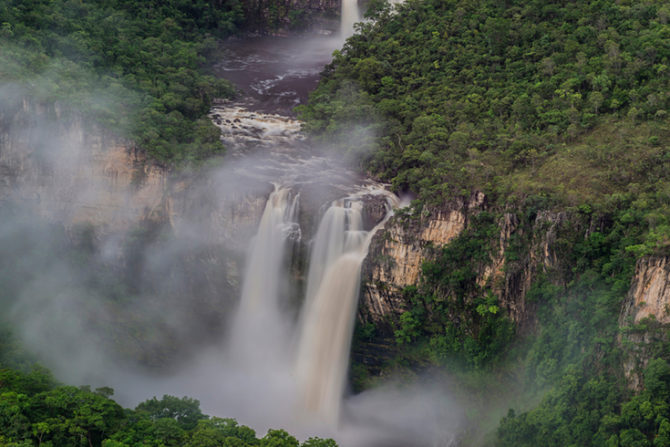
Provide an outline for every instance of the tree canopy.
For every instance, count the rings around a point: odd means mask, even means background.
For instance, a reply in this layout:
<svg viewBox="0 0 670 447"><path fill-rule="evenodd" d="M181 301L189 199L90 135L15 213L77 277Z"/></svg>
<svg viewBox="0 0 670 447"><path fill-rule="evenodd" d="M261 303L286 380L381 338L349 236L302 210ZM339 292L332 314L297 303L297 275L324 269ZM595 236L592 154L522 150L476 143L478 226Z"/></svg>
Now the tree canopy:
<svg viewBox="0 0 670 447"><path fill-rule="evenodd" d="M240 425L234 420L206 416L201 413L198 401L187 397L181 398L165 395L160 400L153 398L139 404L135 410L124 409L110 398L114 391L109 388L102 388L92 391L87 387L64 386L57 383L46 369L36 368L27 373L9 369L0 369L0 446L71 446L128 447L132 446L159 447L179 446L196 447L246 447L261 446L284 447L337 447L333 439L310 438L301 444L284 430L272 428L263 438L258 438L254 430L246 426Z"/></svg>
<svg viewBox="0 0 670 447"><path fill-rule="evenodd" d="M218 131L207 117L213 98L233 95L231 84L205 73L204 68L207 56L215 47L215 37L222 37L234 32L243 19L240 3L235 0L214 2L158 1L136 2L121 0L48 1L44 0L8 1L0 3L0 84L20 84L28 96L40 103L55 103L103 126L107 132L133 142L135 146L144 150L156 161L167 164L204 159L223 150Z"/></svg>

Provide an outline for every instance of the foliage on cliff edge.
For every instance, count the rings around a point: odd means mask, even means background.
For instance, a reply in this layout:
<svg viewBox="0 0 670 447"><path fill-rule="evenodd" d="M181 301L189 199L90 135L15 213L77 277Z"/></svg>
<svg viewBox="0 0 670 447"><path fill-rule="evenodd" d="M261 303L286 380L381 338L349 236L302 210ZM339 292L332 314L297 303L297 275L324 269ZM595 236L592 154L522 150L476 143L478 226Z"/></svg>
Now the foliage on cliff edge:
<svg viewBox="0 0 670 447"><path fill-rule="evenodd" d="M13 91L12 85L20 85L34 101L44 104L59 103L62 110L71 110L102 125L112 134L130 139L155 160L165 164L172 164L201 159L223 151L218 129L206 118L213 98L232 95L232 87L226 82L205 74L203 68L208 53L214 48L215 38L233 33L242 19L240 3L234 0L222 2L158 1L136 2L121 0L48 1L44 0L8 1L0 3L0 85Z"/></svg>
<svg viewBox="0 0 670 447"><path fill-rule="evenodd" d="M523 2L410 0L392 10L382 2L376 2L371 14L375 21L360 25L359 33L350 38L325 71L323 80L299 113L309 131L330 141L349 129L364 129L377 136L363 156L363 167L383 180L391 182L395 191L412 191L428 204L439 204L455 196L468 196L473 187L506 201L532 194L553 197L572 207L587 203L593 207L625 197L634 197L657 232L647 246L668 244L670 240L669 212L670 130L668 115L670 102L670 4L653 1Z"/></svg>

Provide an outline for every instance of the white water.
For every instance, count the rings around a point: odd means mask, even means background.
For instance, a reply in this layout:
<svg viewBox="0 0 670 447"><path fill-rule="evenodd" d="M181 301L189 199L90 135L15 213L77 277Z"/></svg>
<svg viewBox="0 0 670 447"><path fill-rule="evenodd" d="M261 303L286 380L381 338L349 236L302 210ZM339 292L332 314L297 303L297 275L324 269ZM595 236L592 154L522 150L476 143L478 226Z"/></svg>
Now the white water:
<svg viewBox="0 0 670 447"><path fill-rule="evenodd" d="M340 32L341 38L347 38L354 34L354 23L361 21L357 0L342 0L341 7L341 15Z"/></svg>
<svg viewBox="0 0 670 447"><path fill-rule="evenodd" d="M276 186L270 195L260 222L258 231L252 242L245 272L240 303L233 324L233 328L229 341L229 349L236 361L246 365L259 365L258 361L266 362L271 358L284 356L287 348L277 345L287 338L286 318L283 314L281 299L287 292L286 250L289 240L299 238L299 228L295 221L299 200L299 195L292 195L289 189Z"/></svg>
<svg viewBox="0 0 670 447"><path fill-rule="evenodd" d="M351 342L359 292L360 270L374 232L385 220L381 222L371 232L363 231L363 201L355 196L333 202L322 218L314 240L310 261L306 294L296 334L289 327L290 317L282 308L282 297L287 289L285 281L289 260L286 249L291 236L299 233L296 221L298 195L293 196L288 188L276 187L268 199L256 236L251 244L240 302L229 341L229 352L235 365L246 370L269 370L282 375L293 375L293 383L285 385L297 391L299 401L294 416L299 420L308 420L334 428L339 420L341 402L343 397ZM297 353L293 367L289 364L294 349ZM298 345L291 346L290 339Z"/></svg>
<svg viewBox="0 0 670 447"><path fill-rule="evenodd" d="M301 392L302 411L320 422L333 426L338 424L341 402L343 396L350 348L359 292L361 265L366 256L371 239L377 227L370 233L363 231L362 203L354 197L334 202L324 215L318 229L311 255L306 298L300 320L300 334L296 365L296 372Z"/></svg>
<svg viewBox="0 0 670 447"><path fill-rule="evenodd" d="M309 264L309 269L306 296L306 306L310 305L321 283L326 270L338 258L353 244L355 244L360 235L363 228L361 213L361 203L348 200L339 200L330 206L323 217L319 226L315 237Z"/></svg>

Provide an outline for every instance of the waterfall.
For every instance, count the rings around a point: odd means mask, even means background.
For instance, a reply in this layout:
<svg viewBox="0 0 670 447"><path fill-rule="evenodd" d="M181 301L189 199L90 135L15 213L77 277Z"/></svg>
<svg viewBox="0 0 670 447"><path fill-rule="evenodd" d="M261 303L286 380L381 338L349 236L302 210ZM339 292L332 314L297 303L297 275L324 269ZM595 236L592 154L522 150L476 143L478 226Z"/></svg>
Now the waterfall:
<svg viewBox="0 0 670 447"><path fill-rule="evenodd" d="M238 362L255 364L254 360L285 355L286 347L279 346L287 337L285 319L281 310L281 302L282 292L286 291L286 248L290 239L300 237L299 228L296 222L299 195L292 196L290 189L275 185L275 189L268 198L256 235L252 241L245 271L240 304L233 322L233 327L230 339L230 349Z"/></svg>
<svg viewBox="0 0 670 447"><path fill-rule="evenodd" d="M341 0L341 16L340 33L342 38L346 38L350 36L354 33L354 23L358 22L361 20L358 7L358 0Z"/></svg>
<svg viewBox="0 0 670 447"><path fill-rule="evenodd" d="M348 359L358 299L361 265L366 256L372 236L385 220L380 223L370 232L363 231L361 210L363 204L355 198L349 198L332 204L325 214L318 228L311 255L306 298L300 320L300 335L296 365L296 372L302 391L303 410L326 423L335 424L338 419L348 365Z"/></svg>
<svg viewBox="0 0 670 447"><path fill-rule="evenodd" d="M289 189L277 186L268 199L256 235L251 244L243 283L241 300L233 323L229 349L231 363L274 393L273 382L282 384L287 392L297 394L301 415L332 426L337 424L345 385L349 354L358 300L361 266L374 233L385 221L380 222L372 231L364 231L362 198L354 196L333 202L324 214L313 242L310 259L305 299L298 321L297 333L292 334L289 326L290 316L282 310L282 291L286 290L287 247L290 240L300 234L297 222L298 195L293 195ZM277 379L294 370L290 384ZM292 347L288 342L294 339L298 345ZM296 359L291 359L290 352L296 352Z"/></svg>
<svg viewBox="0 0 670 447"><path fill-rule="evenodd" d="M327 268L349 248L354 245L362 232L361 203L344 199L334 202L326 211L317 230L311 255L309 265L306 295L305 300L308 304L312 302Z"/></svg>

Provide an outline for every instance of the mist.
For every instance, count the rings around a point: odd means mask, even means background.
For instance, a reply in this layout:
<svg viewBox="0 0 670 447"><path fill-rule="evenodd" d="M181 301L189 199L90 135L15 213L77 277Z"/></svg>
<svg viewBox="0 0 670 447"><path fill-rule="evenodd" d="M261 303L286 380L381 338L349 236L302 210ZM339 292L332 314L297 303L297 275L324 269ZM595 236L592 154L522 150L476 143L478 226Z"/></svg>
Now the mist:
<svg viewBox="0 0 670 447"><path fill-rule="evenodd" d="M111 135L85 118L75 104L44 102L36 98L30 80L21 85L0 85L0 173L0 269L2 317L25 348L66 384L114 387L116 400L128 408L154 396L167 394L197 398L205 414L233 418L263 433L269 428L285 428L302 438L316 435L333 437L343 446L452 445L464 421L464 407L443 379L422 377L415 385L392 383L342 400L334 420L317 417L301 408L301 385L295 374L296 337L305 279L296 274L296 261L305 270L320 220L333 201L383 189L384 185L360 177L352 167L352 159L331 154L328 148L309 147L290 118L253 112L264 130L255 132L250 121L242 142L229 114L237 107L237 113L248 113L237 104L220 104L212 110L212 117L232 145L227 155L204 166L173 172L152 164L130 146L124 135ZM279 254L278 314L283 320L272 346L285 346L280 351L269 351L253 337L232 338L249 262L268 198L279 184L288 187L299 206L290 222L301 222L300 231L288 236ZM366 129L352 129L349 146L360 147L372 137ZM114 109L103 95L89 101ZM288 49L300 54L305 44L301 43ZM269 266L254 275L267 275ZM43 90L49 85L37 80Z"/></svg>

